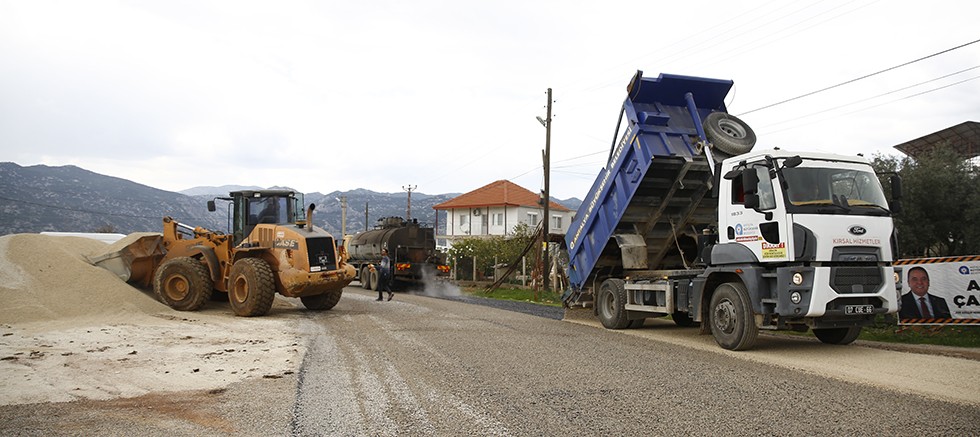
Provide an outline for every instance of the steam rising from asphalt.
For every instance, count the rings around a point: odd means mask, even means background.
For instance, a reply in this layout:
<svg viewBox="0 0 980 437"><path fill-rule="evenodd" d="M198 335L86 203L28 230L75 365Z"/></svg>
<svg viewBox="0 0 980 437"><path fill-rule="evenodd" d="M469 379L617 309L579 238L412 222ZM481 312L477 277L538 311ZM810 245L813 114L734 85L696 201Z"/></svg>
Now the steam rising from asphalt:
<svg viewBox="0 0 980 437"><path fill-rule="evenodd" d="M463 295L460 288L447 280L441 279L427 271L423 271L422 283L423 287L421 294L434 297L454 297Z"/></svg>

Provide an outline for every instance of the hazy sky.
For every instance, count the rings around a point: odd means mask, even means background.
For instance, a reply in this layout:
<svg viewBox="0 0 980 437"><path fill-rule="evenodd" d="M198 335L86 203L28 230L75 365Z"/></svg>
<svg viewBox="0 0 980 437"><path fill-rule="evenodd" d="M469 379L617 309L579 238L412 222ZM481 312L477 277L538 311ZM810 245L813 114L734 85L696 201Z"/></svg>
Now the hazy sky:
<svg viewBox="0 0 980 437"><path fill-rule="evenodd" d="M754 128L759 138L758 146L855 154L897 154L892 146L965 121L980 121L980 42L855 82L763 110L753 110L980 40L980 3L969 1L541 1L527 0L463 1L88 1L0 0L0 160L22 164L71 165L172 191L203 185L289 186L308 193L361 188L393 193L410 184L423 193L465 192L504 178L534 191L544 186L540 160L546 132L534 117L545 115L546 88L554 89L552 194L559 198L584 197L608 153L627 83L638 68L648 76L669 73L735 80L727 107Z"/></svg>

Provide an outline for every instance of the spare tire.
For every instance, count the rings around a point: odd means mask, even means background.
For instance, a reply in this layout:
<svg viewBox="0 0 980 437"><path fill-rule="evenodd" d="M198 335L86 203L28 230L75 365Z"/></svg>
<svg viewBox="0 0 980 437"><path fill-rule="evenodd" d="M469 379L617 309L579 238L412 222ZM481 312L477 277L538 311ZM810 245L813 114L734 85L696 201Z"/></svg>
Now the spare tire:
<svg viewBox="0 0 980 437"><path fill-rule="evenodd" d="M753 130L746 123L734 116L723 112L713 112L706 117L703 123L703 127L708 140L712 143L715 148L729 155L737 155L749 152L754 147L757 138Z"/></svg>

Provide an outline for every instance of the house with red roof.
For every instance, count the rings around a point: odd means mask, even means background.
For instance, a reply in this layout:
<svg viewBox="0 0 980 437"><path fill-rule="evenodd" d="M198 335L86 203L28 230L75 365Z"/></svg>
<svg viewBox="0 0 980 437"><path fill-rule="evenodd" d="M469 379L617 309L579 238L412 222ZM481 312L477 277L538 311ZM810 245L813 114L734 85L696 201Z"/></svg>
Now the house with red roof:
<svg viewBox="0 0 980 437"><path fill-rule="evenodd" d="M446 239L451 247L452 240L470 237L511 235L515 226L520 223L525 223L532 229L538 226L544 215L543 207L539 203L540 195L506 180L499 180L434 206L439 218L441 210L446 212L445 235L437 235L437 239ZM565 234L575 212L553 201L549 205L549 234Z"/></svg>

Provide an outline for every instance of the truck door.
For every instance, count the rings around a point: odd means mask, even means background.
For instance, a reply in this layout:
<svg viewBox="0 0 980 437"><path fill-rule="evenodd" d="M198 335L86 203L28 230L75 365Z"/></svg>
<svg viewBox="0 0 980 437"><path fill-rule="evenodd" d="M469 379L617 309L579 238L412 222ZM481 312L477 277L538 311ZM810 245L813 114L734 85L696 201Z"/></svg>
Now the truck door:
<svg viewBox="0 0 980 437"><path fill-rule="evenodd" d="M758 178L757 187L745 187L741 178L732 179L731 195L727 203L727 223L721 237L723 242L734 243L742 245L751 251L759 261L766 262L786 261L789 257L785 210L782 206L782 196L778 194L779 186L774 174L763 160L748 165L744 172L753 172ZM758 204L753 207L746 204L746 194L756 196Z"/></svg>

